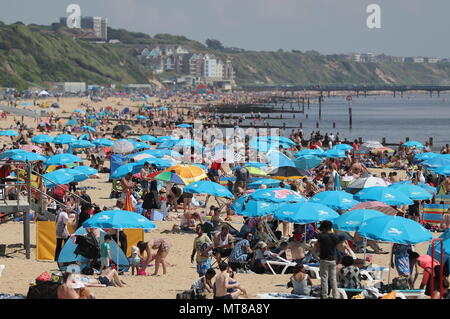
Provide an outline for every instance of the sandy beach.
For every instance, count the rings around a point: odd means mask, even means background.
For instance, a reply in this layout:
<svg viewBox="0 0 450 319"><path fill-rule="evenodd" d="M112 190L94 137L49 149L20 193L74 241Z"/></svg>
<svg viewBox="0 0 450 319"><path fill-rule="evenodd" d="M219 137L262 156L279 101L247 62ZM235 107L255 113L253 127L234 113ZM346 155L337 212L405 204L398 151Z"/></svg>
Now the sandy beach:
<svg viewBox="0 0 450 319"><path fill-rule="evenodd" d="M171 230L174 224L179 224L179 221L160 221L155 223L158 228L145 234L145 240L153 238L163 238L169 240L173 245L166 260L174 266L169 267L167 275L140 277L128 275L122 276L127 285L123 288L91 288L98 298L117 298L121 299L140 298L175 298L177 293L190 288L191 284L198 278L195 268L195 264L191 264L190 259L195 234L188 234L172 233ZM43 272L57 271L56 262L43 262L35 260L35 249L33 248L30 261L26 259L23 250L13 253L16 248L11 247L23 242L22 224L18 222L10 222L0 225L0 244L8 244L7 253L11 253L11 258L0 257L0 264L7 266L0 278L0 293L19 294L26 294L30 283ZM279 292L290 292L285 286L291 275L280 275L236 274L237 281L248 290L248 298L254 298L258 293ZM58 103L62 106L55 111L62 116L68 116L84 102L97 108L104 106L111 106L116 107L119 103L123 106L137 106L140 102L132 102L128 99L110 98L101 102L92 102L87 99L69 98L61 98ZM109 199L111 185L108 181L109 174L100 174L100 179L92 179L82 182L79 186L89 186L95 188L88 191L93 201L101 207L105 206L110 207L115 205L115 199ZM389 266L389 255L374 255L373 264L384 266ZM7 120L0 123L0 129L9 129L14 120L20 120L19 116L10 115ZM428 247L428 243L416 245L416 250L421 254L425 253ZM232 223L238 230L242 224L242 218L235 215ZM35 224L31 224L32 247L36 245L35 230ZM25 123L34 128L38 125L33 119L25 118ZM8 137L0 137L0 144L11 142ZM57 101L56 99L38 100L39 103L45 102L50 104ZM371 172L378 174L382 171L389 173L390 169L376 169ZM381 248L390 251L390 244L381 244ZM43 110L35 105L27 108L39 111ZM391 279L397 275L395 269L392 269ZM405 177L405 171L399 171L401 179ZM314 279L314 284L319 284L319 280ZM363 254L357 254L361 259ZM196 211L203 211L199 207ZM150 102L156 102L155 98ZM50 134L56 136L56 132ZM87 160L84 165L88 165Z"/></svg>

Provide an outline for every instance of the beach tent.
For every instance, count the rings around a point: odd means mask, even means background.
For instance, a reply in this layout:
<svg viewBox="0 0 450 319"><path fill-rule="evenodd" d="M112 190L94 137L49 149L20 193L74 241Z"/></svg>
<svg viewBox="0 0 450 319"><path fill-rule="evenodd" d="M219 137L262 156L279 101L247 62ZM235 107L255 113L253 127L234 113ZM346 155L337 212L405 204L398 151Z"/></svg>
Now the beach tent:
<svg viewBox="0 0 450 319"><path fill-rule="evenodd" d="M40 91L38 95L41 96L49 96L49 93L47 91L43 90L41 92Z"/></svg>
<svg viewBox="0 0 450 319"><path fill-rule="evenodd" d="M60 270L65 271L69 265L77 264L81 270L88 266L90 260L80 255L76 256L74 252L78 245L75 242L75 238L70 238L66 243L60 253L58 260L58 265ZM129 263L127 258L121 249L119 249L117 243L112 239L109 244L110 244L110 248L111 258L114 263L124 268L123 270L128 271ZM83 235L87 233L86 229L80 227L73 235ZM102 245L104 237L107 233L100 229L100 235L99 244ZM127 238L128 241L128 235Z"/></svg>

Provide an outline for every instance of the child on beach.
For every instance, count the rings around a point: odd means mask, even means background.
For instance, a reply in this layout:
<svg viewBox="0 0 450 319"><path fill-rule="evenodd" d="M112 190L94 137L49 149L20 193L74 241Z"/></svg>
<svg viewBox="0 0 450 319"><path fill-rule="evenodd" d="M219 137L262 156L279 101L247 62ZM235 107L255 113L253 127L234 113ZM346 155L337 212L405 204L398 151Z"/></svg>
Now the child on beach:
<svg viewBox="0 0 450 319"><path fill-rule="evenodd" d="M216 275L216 271L212 268L211 268L207 270L206 274L201 277L197 280L191 285L191 289L196 291L196 293L202 293L206 290L207 292L211 293L213 288L213 285L211 281L215 276Z"/></svg>
<svg viewBox="0 0 450 319"><path fill-rule="evenodd" d="M139 255L139 248L136 246L132 246L132 254L129 261L130 261L131 271L132 269L132 275L134 276L136 270L136 275L138 275L138 271L141 264L141 259Z"/></svg>
<svg viewBox="0 0 450 319"><path fill-rule="evenodd" d="M111 235L107 234L104 238L104 242L100 245L101 255L101 270L109 268L110 265L109 260L111 259L110 252L110 247L109 243L111 239Z"/></svg>

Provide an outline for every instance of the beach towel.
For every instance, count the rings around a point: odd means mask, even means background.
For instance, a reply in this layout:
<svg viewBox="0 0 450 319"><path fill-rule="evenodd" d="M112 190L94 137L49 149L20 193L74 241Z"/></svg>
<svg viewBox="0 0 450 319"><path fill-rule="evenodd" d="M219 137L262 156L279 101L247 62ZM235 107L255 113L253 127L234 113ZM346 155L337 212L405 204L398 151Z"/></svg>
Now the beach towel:
<svg viewBox="0 0 450 319"><path fill-rule="evenodd" d="M448 210L448 205L446 204L424 204L423 209L423 221L426 223L436 224L440 224L442 220L443 216L443 214L447 212Z"/></svg>
<svg viewBox="0 0 450 319"><path fill-rule="evenodd" d="M127 192L125 199L124 206L124 210L134 212L135 210L132 201L131 197L131 193L129 192Z"/></svg>

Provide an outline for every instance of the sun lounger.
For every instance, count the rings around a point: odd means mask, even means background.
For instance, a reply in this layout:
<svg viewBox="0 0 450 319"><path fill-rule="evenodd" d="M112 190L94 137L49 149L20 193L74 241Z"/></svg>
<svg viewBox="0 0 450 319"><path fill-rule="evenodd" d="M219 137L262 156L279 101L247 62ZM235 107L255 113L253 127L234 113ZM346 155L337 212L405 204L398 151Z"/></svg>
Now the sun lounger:
<svg viewBox="0 0 450 319"><path fill-rule="evenodd" d="M313 266L306 264L304 264L304 267L307 272L308 270L310 274L314 274L314 276L311 276L313 280L314 279L320 279L320 273L319 269L321 269L317 266Z"/></svg>
<svg viewBox="0 0 450 319"><path fill-rule="evenodd" d="M284 267L281 273L281 274L285 274L286 270L290 267L294 267L298 264L297 263L287 260L279 256L275 257L278 259L274 260L267 260L266 262L273 274L277 274L276 273L272 266L282 266Z"/></svg>

